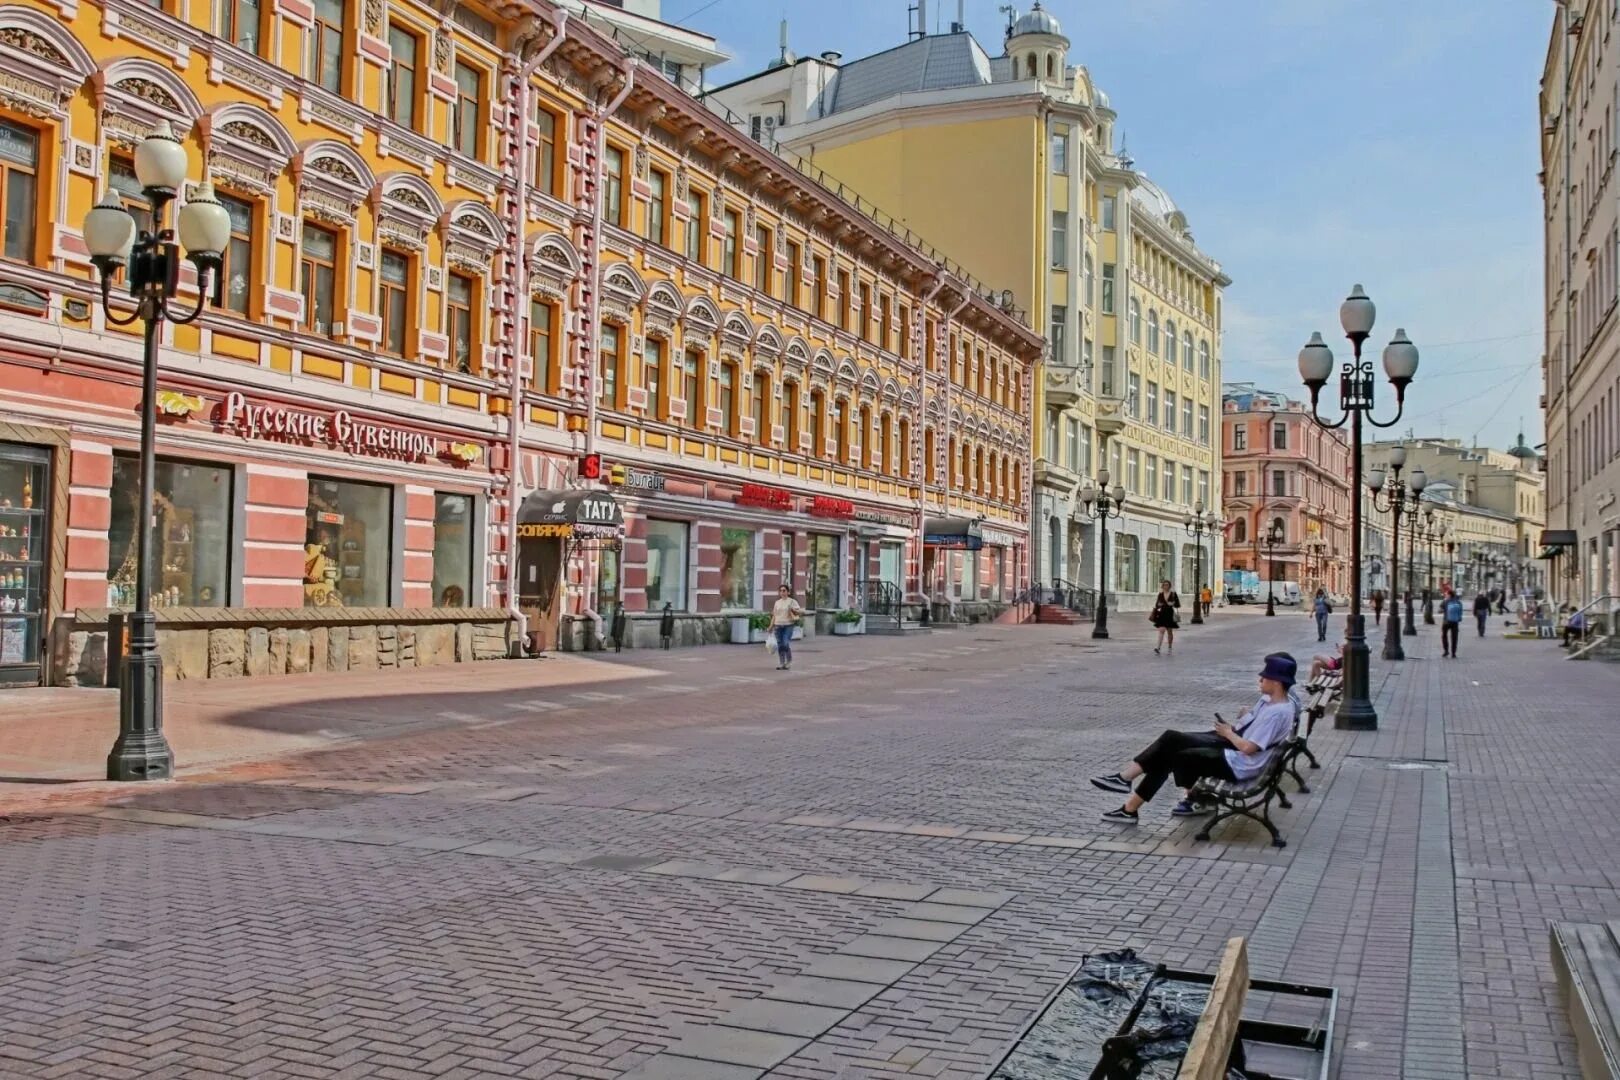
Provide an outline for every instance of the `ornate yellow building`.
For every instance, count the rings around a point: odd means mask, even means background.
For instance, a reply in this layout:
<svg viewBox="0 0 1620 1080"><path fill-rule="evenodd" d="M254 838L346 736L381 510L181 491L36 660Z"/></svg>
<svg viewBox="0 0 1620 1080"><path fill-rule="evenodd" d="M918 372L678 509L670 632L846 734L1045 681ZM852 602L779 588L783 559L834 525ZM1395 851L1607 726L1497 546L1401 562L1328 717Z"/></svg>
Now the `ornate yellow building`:
<svg viewBox="0 0 1620 1080"><path fill-rule="evenodd" d="M28 533L39 548L7 626L20 678L75 679L83 629L123 602L131 547L140 341L104 318L79 226L104 187L139 205L130 149L166 120L232 215L223 305L189 326L167 326L162 344L158 495L165 622L207 628L222 609L335 608L415 612L487 606L521 611L543 646L597 638L611 608L654 614L631 638L644 639L667 603L687 640L724 638L724 613L753 610L784 580L828 612L877 595L920 603L925 573L970 582L969 601L992 606L1023 576L1029 478L1027 421L1039 336L911 244L746 138L593 24L543 2L494 8L375 0L33 1L0 4L0 179L7 205L0 278L0 497L25 481L39 493ZM595 454L619 492L579 481L582 459ZM520 586L506 588L515 549Z"/></svg>

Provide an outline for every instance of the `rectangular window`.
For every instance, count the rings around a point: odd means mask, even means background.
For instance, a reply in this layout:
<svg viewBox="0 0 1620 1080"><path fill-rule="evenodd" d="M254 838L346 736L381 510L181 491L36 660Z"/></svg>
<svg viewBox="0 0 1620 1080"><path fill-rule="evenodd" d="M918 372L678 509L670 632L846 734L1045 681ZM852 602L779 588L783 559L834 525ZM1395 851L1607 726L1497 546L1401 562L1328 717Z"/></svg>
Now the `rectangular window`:
<svg viewBox="0 0 1620 1080"><path fill-rule="evenodd" d="M1140 464L1140 452L1135 448L1128 448L1126 458L1126 487L1128 492L1136 494L1141 493Z"/></svg>
<svg viewBox="0 0 1620 1080"><path fill-rule="evenodd" d="M845 405L843 400L835 398L830 409L830 432L827 455L846 464L850 461L850 442L846 428Z"/></svg>
<svg viewBox="0 0 1620 1080"><path fill-rule="evenodd" d="M1190 506L1194 504L1194 480L1192 467L1187 465L1181 465L1181 501L1185 504Z"/></svg>
<svg viewBox="0 0 1620 1080"><path fill-rule="evenodd" d="M434 604L441 607L462 607L477 606L473 577L472 543L473 537L473 498L466 494L434 492L435 506L432 595Z"/></svg>
<svg viewBox="0 0 1620 1080"><path fill-rule="evenodd" d="M659 169L650 169L649 174L650 197L647 212L647 237L651 242L662 246L666 245L668 205L669 175Z"/></svg>
<svg viewBox="0 0 1620 1080"><path fill-rule="evenodd" d="M768 376L755 372L751 393L750 414L754 424L754 439L762 443L769 443L770 439L768 398L770 380Z"/></svg>
<svg viewBox="0 0 1620 1080"><path fill-rule="evenodd" d="M532 387L537 393L550 394L557 392L552 376L555 369L555 335L556 309L552 304L535 300L531 303L530 322L530 352L532 368Z"/></svg>
<svg viewBox="0 0 1620 1080"><path fill-rule="evenodd" d="M1062 305L1054 305L1051 310L1051 317L1049 334L1052 362L1061 365L1067 362L1065 340L1067 316L1067 307Z"/></svg>
<svg viewBox="0 0 1620 1080"><path fill-rule="evenodd" d="M242 316L250 315L256 283L254 240L255 204L223 193L217 196L228 213L231 223L231 236L220 272L223 276L225 308ZM11 215L8 207L7 215L8 227Z"/></svg>
<svg viewBox="0 0 1620 1080"><path fill-rule="evenodd" d="M801 400L799 387L795 382L784 385L783 408L787 451L791 453L800 453L801 422L800 418Z"/></svg>
<svg viewBox="0 0 1620 1080"><path fill-rule="evenodd" d="M471 372L481 365L475 363L476 337L474 330L474 313L477 308L476 283L471 276L453 271L449 275L446 291L447 303L447 315L446 328L450 344L450 360L456 370L465 373Z"/></svg>
<svg viewBox="0 0 1620 1080"><path fill-rule="evenodd" d="M1184 398L1182 402L1182 436L1190 441L1194 436L1193 414L1193 401L1189 398Z"/></svg>
<svg viewBox="0 0 1620 1080"><path fill-rule="evenodd" d="M899 308L898 329L899 342L897 351L901 358L908 360L912 359L911 325L911 314L908 306L901 304Z"/></svg>
<svg viewBox="0 0 1620 1080"><path fill-rule="evenodd" d="M601 613L612 611L621 601L620 595L621 567L619 550L612 547L604 547L598 551L596 580L595 587L594 610Z"/></svg>
<svg viewBox="0 0 1620 1080"><path fill-rule="evenodd" d="M810 453L814 455L826 455L828 446L828 437L825 426L825 398L819 390L812 390L810 397L810 430L812 445Z"/></svg>
<svg viewBox="0 0 1620 1080"><path fill-rule="evenodd" d="M735 377L735 365L728 363L721 364L719 379L719 395L718 406L723 415L722 429L726 434L734 437L737 433L737 424L734 389Z"/></svg>
<svg viewBox="0 0 1620 1080"><path fill-rule="evenodd" d="M646 523L647 581L645 592L648 611L662 610L667 604L677 611L687 610L688 527L686 523L648 519Z"/></svg>
<svg viewBox="0 0 1620 1080"><path fill-rule="evenodd" d="M419 45L419 37L402 27L390 25L388 35L391 52L391 62L385 73L387 89L387 114L396 124L415 130L418 122L417 68Z"/></svg>
<svg viewBox="0 0 1620 1080"><path fill-rule="evenodd" d="M1273 449L1288 449L1288 428L1286 422L1274 422L1273 427Z"/></svg>
<svg viewBox="0 0 1620 1080"><path fill-rule="evenodd" d="M342 93L344 56L346 50L347 0L315 0L312 26L309 33L309 50L305 75L313 82L333 93Z"/></svg>
<svg viewBox="0 0 1620 1080"><path fill-rule="evenodd" d="M1247 478L1248 474L1244 472L1233 473L1233 495L1239 497L1247 496Z"/></svg>
<svg viewBox="0 0 1620 1080"><path fill-rule="evenodd" d="M1159 417L1159 385L1155 382L1149 381L1147 385L1146 412L1146 421L1151 425L1157 426Z"/></svg>
<svg viewBox="0 0 1620 1080"><path fill-rule="evenodd" d="M1134 372L1128 374L1127 380L1126 406L1128 415L1135 417L1140 416L1140 376Z"/></svg>
<svg viewBox="0 0 1620 1080"><path fill-rule="evenodd" d="M1157 498L1159 494L1159 458L1152 454L1146 454L1146 481L1145 494L1150 498Z"/></svg>
<svg viewBox="0 0 1620 1080"><path fill-rule="evenodd" d="M1101 312L1112 316L1115 312L1116 263L1104 263L1102 270Z"/></svg>
<svg viewBox="0 0 1620 1080"><path fill-rule="evenodd" d="M602 407L609 409L618 408L621 358L621 339L619 329L615 324L602 323L599 343L600 373L600 384L598 390L598 399Z"/></svg>
<svg viewBox="0 0 1620 1080"><path fill-rule="evenodd" d="M256 54L259 50L261 15L259 0L219 0L217 22L218 36L244 50Z"/></svg>
<svg viewBox="0 0 1620 1080"><path fill-rule="evenodd" d="M688 349L684 351L682 377L686 419L689 424L697 425L701 418L699 414L701 393L700 368L703 359L701 353L693 349Z"/></svg>
<svg viewBox="0 0 1620 1080"><path fill-rule="evenodd" d="M152 600L155 607L216 607L230 604L231 555L237 548L231 535L233 516L233 473L230 468L160 458L154 463L155 499L152 540ZM140 458L135 454L114 453L111 516L108 531L108 599L113 606L133 606L135 586Z"/></svg>
<svg viewBox="0 0 1620 1080"><path fill-rule="evenodd" d="M763 226L756 226L756 252L754 262L755 273L754 286L756 290L768 296L774 296L773 279L773 247L771 230Z"/></svg>
<svg viewBox="0 0 1620 1080"><path fill-rule="evenodd" d="M534 118L537 136L535 151L533 183L538 190L548 195L558 196L560 187L558 180L557 155L558 119L550 110L537 104Z"/></svg>
<svg viewBox="0 0 1620 1080"><path fill-rule="evenodd" d="M381 258L380 279L380 316L383 326L383 347L385 351L402 356L406 354L407 328L409 321L409 301L410 261L406 255L390 251L384 251Z"/></svg>
<svg viewBox="0 0 1620 1080"><path fill-rule="evenodd" d="M1116 197L1112 195L1104 195L1101 199L1101 226L1104 231L1112 232L1116 230Z"/></svg>
<svg viewBox="0 0 1620 1080"><path fill-rule="evenodd" d="M870 342L874 340L873 325L873 309L871 284L862 281L859 286L860 309L859 316L860 324L859 335L862 339Z"/></svg>
<svg viewBox="0 0 1620 1080"><path fill-rule="evenodd" d="M723 608L752 609L755 605L754 575L755 567L755 531L736 528L723 528L721 532L721 603Z"/></svg>
<svg viewBox="0 0 1620 1080"><path fill-rule="evenodd" d="M1288 494L1287 489L1287 473L1281 470L1273 470L1272 475L1272 491L1271 493L1273 497L1284 497Z"/></svg>
<svg viewBox="0 0 1620 1080"><path fill-rule="evenodd" d="M1095 262L1093 257L1088 251L1083 258L1083 278L1084 306L1095 310L1097 301L1096 290Z"/></svg>
<svg viewBox="0 0 1620 1080"><path fill-rule="evenodd" d="M457 95L452 114L452 147L465 156L479 158L482 148L481 95L483 75L478 68L459 62L454 65L454 78L457 88Z"/></svg>
<svg viewBox="0 0 1620 1080"><path fill-rule="evenodd" d="M739 240L741 225L740 214L736 211L728 210L724 212L724 232L722 262L722 272L734 279L741 280Z"/></svg>
<svg viewBox="0 0 1620 1080"><path fill-rule="evenodd" d="M1102 346L1103 357L1100 373L1100 384L1099 394L1110 397L1116 394L1116 347L1111 345Z"/></svg>
<svg viewBox="0 0 1620 1080"><path fill-rule="evenodd" d="M124 208L135 220L138 231L150 230L150 204L135 174L132 158L121 155L111 155L108 162L108 186L119 194ZM0 159L1 166L5 159Z"/></svg>
<svg viewBox="0 0 1620 1080"><path fill-rule="evenodd" d="M686 222L685 253L687 259L701 264L704 260L706 224L706 201L704 195L692 190L689 194L688 204L689 214Z"/></svg>
<svg viewBox="0 0 1620 1080"><path fill-rule="evenodd" d="M1091 475L1093 463L1092 430L1089 425L1082 424L1080 430L1080 444L1081 454L1079 472L1083 475Z"/></svg>
<svg viewBox="0 0 1620 1080"><path fill-rule="evenodd" d="M820 256L812 256L812 269L814 277L814 313L817 318L825 320L826 316L826 301L828 289L827 265L825 259Z"/></svg>
<svg viewBox="0 0 1620 1080"><path fill-rule="evenodd" d="M1231 448L1235 451L1243 451L1247 449L1247 428L1245 424L1240 423L1233 427L1232 432L1233 439Z"/></svg>
<svg viewBox="0 0 1620 1080"><path fill-rule="evenodd" d="M1176 466L1170 460L1166 459L1163 464L1163 478L1162 491L1163 499L1167 502L1174 502L1176 497Z"/></svg>
<svg viewBox="0 0 1620 1080"><path fill-rule="evenodd" d="M1061 448L1059 440L1061 411L1057 409L1049 409L1047 413L1045 448L1045 457L1055 464L1061 461Z"/></svg>
<svg viewBox="0 0 1620 1080"><path fill-rule="evenodd" d="M786 243L786 250L788 263L787 274L787 301L794 306L800 306L802 299L802 246L791 240Z"/></svg>
<svg viewBox="0 0 1620 1080"><path fill-rule="evenodd" d="M840 269L837 274L839 295L839 316L838 327L847 331L851 329L852 307L851 284L850 272Z"/></svg>
<svg viewBox="0 0 1620 1080"><path fill-rule="evenodd" d="M623 149L610 145L606 147L604 157L603 218L606 223L618 227L623 226L623 214L625 153Z"/></svg>
<svg viewBox="0 0 1620 1080"><path fill-rule="evenodd" d="M391 600L392 564L393 490L390 486L310 477L306 519L304 607L388 607Z"/></svg>
<svg viewBox="0 0 1620 1080"><path fill-rule="evenodd" d="M1051 246L1050 261L1053 268L1066 269L1068 265L1068 215L1066 211L1053 211L1051 227Z"/></svg>
<svg viewBox="0 0 1620 1080"><path fill-rule="evenodd" d="M1054 129L1051 138L1051 159L1053 172L1060 175L1067 175L1069 171L1069 150L1070 130L1067 126Z"/></svg>
<svg viewBox="0 0 1620 1080"><path fill-rule="evenodd" d="M1080 425L1077 419L1069 418L1066 423L1067 449L1066 459L1069 470L1078 473L1081 465L1080 444Z"/></svg>
<svg viewBox="0 0 1620 1080"><path fill-rule="evenodd" d="M1209 473L1205 470L1200 470L1198 474L1198 484L1197 497L1198 501L1203 502L1207 507L1209 504Z"/></svg>
<svg viewBox="0 0 1620 1080"><path fill-rule="evenodd" d="M302 231L300 269L300 287L304 303L304 327L319 335L331 335L334 318L335 285L337 258L337 234L328 229L305 222Z"/></svg>
<svg viewBox="0 0 1620 1080"><path fill-rule="evenodd" d="M1210 411L1208 406L1200 405L1198 409L1198 440L1201 445L1209 446L1210 442Z"/></svg>
<svg viewBox="0 0 1620 1080"><path fill-rule="evenodd" d="M648 337L645 342L642 367L644 387L647 395L647 415L656 419L665 419L668 414L667 405L663 398L665 383L665 370L667 347L665 339Z"/></svg>
<svg viewBox="0 0 1620 1080"><path fill-rule="evenodd" d="M891 297L886 293L881 295L879 302L878 323L875 340L879 347L891 352L890 331L892 316Z"/></svg>
<svg viewBox="0 0 1620 1080"><path fill-rule="evenodd" d="M1174 433L1177 426L1177 394L1173 391L1166 389L1164 395L1164 425L1167 430Z"/></svg>
<svg viewBox="0 0 1620 1080"><path fill-rule="evenodd" d="M807 585L807 599L806 608L810 610L825 610L835 608L839 601L841 575L838 560L839 537L813 533L809 538L809 549L810 563Z"/></svg>

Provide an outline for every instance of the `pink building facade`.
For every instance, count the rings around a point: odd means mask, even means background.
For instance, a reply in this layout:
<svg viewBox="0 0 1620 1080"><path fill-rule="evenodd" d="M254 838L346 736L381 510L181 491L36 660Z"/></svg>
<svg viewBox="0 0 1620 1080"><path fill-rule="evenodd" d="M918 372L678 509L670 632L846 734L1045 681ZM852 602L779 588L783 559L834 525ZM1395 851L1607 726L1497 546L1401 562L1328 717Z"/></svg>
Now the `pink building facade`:
<svg viewBox="0 0 1620 1080"><path fill-rule="evenodd" d="M1227 384L1222 393L1223 501L1228 525L1225 534L1225 569L1258 571L1262 580L1296 582L1307 597L1320 586L1333 595L1345 596L1350 588L1351 525L1349 448L1340 433L1316 425L1305 404L1246 384ZM1273 532L1278 537L1275 546L1265 543Z"/></svg>

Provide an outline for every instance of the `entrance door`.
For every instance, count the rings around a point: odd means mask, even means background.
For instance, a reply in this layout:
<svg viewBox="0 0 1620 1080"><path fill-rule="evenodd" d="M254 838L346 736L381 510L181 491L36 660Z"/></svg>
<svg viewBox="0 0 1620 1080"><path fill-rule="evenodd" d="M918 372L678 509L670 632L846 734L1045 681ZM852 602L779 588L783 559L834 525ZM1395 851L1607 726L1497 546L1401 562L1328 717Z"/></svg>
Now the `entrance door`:
<svg viewBox="0 0 1620 1080"><path fill-rule="evenodd" d="M526 618L533 649L543 651L556 645L559 616L557 600L562 571L565 540L560 538L544 537L519 540L518 579L518 606Z"/></svg>
<svg viewBox="0 0 1620 1080"><path fill-rule="evenodd" d="M902 545L895 543L882 543L879 550L879 576L881 580L898 588L901 582L903 551Z"/></svg>
<svg viewBox="0 0 1620 1080"><path fill-rule="evenodd" d="M48 583L46 560L50 530L48 509L52 489L50 455L47 449L0 442L0 687L40 685L42 673L42 644Z"/></svg>

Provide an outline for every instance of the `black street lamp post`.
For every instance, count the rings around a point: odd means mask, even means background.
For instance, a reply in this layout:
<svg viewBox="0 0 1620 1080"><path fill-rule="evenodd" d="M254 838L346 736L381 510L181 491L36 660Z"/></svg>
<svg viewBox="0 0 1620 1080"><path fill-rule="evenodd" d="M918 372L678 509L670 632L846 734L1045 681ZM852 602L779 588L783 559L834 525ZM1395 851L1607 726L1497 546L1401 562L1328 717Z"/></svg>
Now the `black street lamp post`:
<svg viewBox="0 0 1620 1080"><path fill-rule="evenodd" d="M1408 531L1407 584L1404 594L1405 624L1402 633L1406 636L1413 636L1417 634L1414 615L1414 594L1416 584L1415 555L1418 541L1422 535L1419 526L1421 493L1417 492L1412 499L1413 507L1408 513Z"/></svg>
<svg viewBox="0 0 1620 1080"><path fill-rule="evenodd" d="M1276 613L1275 608L1276 567L1275 554L1275 548L1282 540L1281 533L1274 522L1268 529L1263 542L1267 550L1268 558L1268 591L1266 615L1274 617Z"/></svg>
<svg viewBox="0 0 1620 1080"><path fill-rule="evenodd" d="M1335 422L1324 421L1318 413L1319 396L1335 367L1332 353L1317 331L1299 354L1299 371L1311 394L1313 419L1324 428L1338 428L1350 423L1352 431L1352 575L1345 655L1345 688L1335 722L1337 728L1376 730L1378 717L1370 699L1370 659L1361 604L1362 544L1362 420L1376 427L1391 427L1400 420L1406 388L1415 376L1419 361L1418 351L1400 328L1383 353L1383 366L1397 396L1397 415L1385 424L1373 419L1375 382L1371 362L1362 360L1362 348L1375 322L1375 307L1358 283L1340 308L1341 325L1353 348L1354 360L1342 366L1338 385L1343 415Z"/></svg>
<svg viewBox="0 0 1620 1080"><path fill-rule="evenodd" d="M221 301L222 253L230 239L229 214L216 198L211 183L204 182L186 200L178 215L178 234L167 226L167 209L185 183L189 157L165 121L134 149L134 170L150 208L149 229L142 229L110 189L85 218L83 236L100 278L101 304L109 323L122 326L142 320L144 329L139 501L136 526L137 558L134 610L129 615L129 642L120 673L120 733L107 759L109 780L167 779L173 771L172 753L162 731L162 664L151 603L152 539L154 505L156 375L162 322L188 323L196 320L210 301L217 306ZM171 307L178 293L182 244L198 275L197 307L185 314ZM111 287L120 270L127 268L127 290L134 299L134 311L125 317L113 313Z"/></svg>
<svg viewBox="0 0 1620 1080"><path fill-rule="evenodd" d="M1438 527L1434 517L1434 510L1432 506L1425 508L1419 528L1419 534L1424 543L1425 563L1425 587L1423 591L1423 619L1425 625L1434 625L1433 582L1433 543L1437 536Z"/></svg>
<svg viewBox="0 0 1620 1080"><path fill-rule="evenodd" d="M1107 626L1107 591L1106 582L1108 567L1107 522L1110 517L1117 518L1122 516L1125 491L1119 484L1109 488L1109 473L1106 467L1098 470L1096 488L1088 482L1080 492L1082 515L1096 522L1100 540L1099 591L1097 610L1092 637L1096 639L1105 639L1109 637Z"/></svg>
<svg viewBox="0 0 1620 1080"><path fill-rule="evenodd" d="M1390 451L1389 468L1392 482L1385 488L1385 469L1375 468L1368 482L1375 511L1390 513L1392 517L1390 571L1391 584L1390 611L1382 654L1385 660L1400 661L1406 659L1400 639L1403 633L1400 610L1401 605L1399 541L1403 514L1411 521L1416 516L1420 497L1427 480L1424 469L1414 469L1403 485L1401 475L1406 456L1405 446L1396 446ZM1411 626L1410 596L1411 574L1409 569L1407 580L1408 632L1415 634L1415 627Z"/></svg>
<svg viewBox="0 0 1620 1080"><path fill-rule="evenodd" d="M1206 513L1204 504L1201 500L1195 503L1194 513L1185 518L1184 527L1188 534L1195 538L1196 551L1194 588L1193 593L1194 611L1190 623L1195 624L1203 624L1201 596L1202 588L1202 562L1203 538L1206 534L1213 535L1221 525L1220 520L1212 513Z"/></svg>

